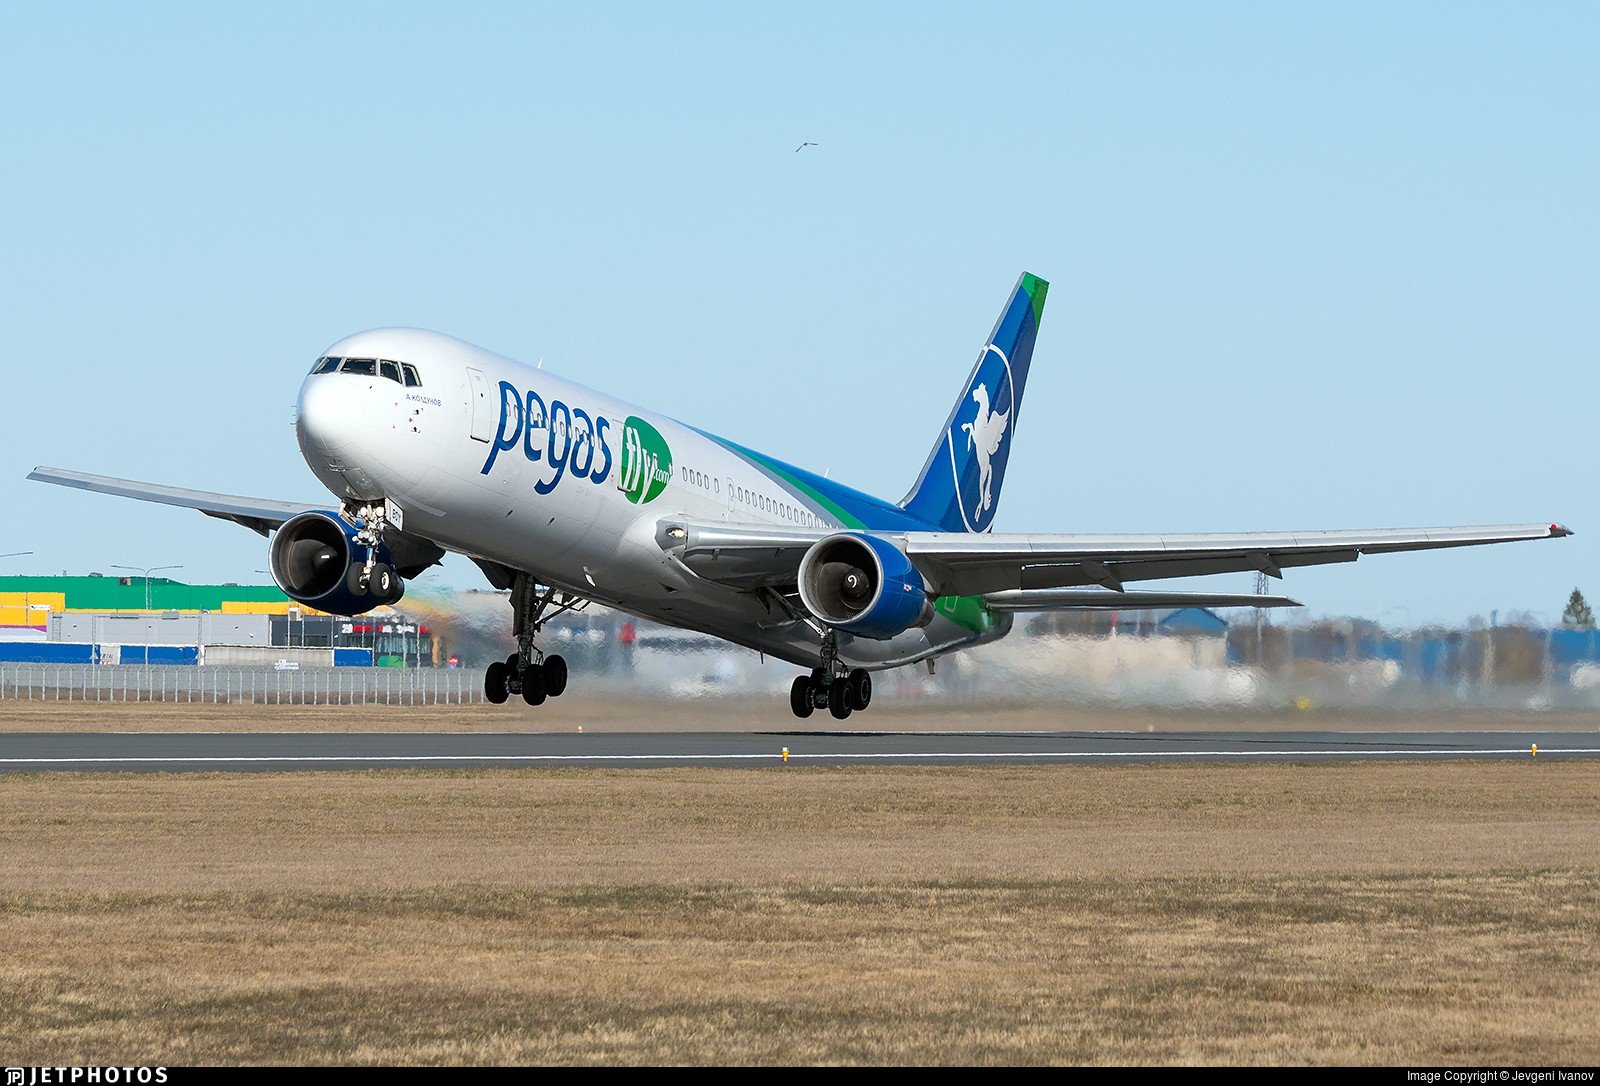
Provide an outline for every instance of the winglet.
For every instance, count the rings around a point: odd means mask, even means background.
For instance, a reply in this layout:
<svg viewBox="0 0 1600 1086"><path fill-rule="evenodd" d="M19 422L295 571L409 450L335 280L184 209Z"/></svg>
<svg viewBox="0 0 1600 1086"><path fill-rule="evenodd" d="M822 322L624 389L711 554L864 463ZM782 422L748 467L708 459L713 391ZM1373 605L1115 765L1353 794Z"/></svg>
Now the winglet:
<svg viewBox="0 0 1600 1086"><path fill-rule="evenodd" d="M1560 538L1570 536L1575 534L1572 530L1561 524L1553 521L1549 526L1550 538Z"/></svg>

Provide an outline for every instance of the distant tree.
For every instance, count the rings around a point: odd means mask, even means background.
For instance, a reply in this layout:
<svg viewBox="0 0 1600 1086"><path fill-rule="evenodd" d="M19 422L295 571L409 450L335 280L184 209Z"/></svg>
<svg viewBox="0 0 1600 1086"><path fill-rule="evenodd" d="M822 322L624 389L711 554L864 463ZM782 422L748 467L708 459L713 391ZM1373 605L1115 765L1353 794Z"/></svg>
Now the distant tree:
<svg viewBox="0 0 1600 1086"><path fill-rule="evenodd" d="M1574 588L1561 618L1561 624L1563 628L1588 631L1596 629L1596 622L1593 612L1579 589Z"/></svg>

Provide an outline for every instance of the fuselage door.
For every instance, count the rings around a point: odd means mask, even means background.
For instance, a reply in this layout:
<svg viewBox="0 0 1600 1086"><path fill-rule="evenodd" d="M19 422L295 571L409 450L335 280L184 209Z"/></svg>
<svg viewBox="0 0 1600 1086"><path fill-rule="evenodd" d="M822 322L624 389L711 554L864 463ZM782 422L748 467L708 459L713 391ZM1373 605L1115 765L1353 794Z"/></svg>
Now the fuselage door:
<svg viewBox="0 0 1600 1086"><path fill-rule="evenodd" d="M492 416L488 385L484 373L479 369L468 367L469 385L468 391L471 411L471 437L475 440L487 443L491 440L495 421Z"/></svg>

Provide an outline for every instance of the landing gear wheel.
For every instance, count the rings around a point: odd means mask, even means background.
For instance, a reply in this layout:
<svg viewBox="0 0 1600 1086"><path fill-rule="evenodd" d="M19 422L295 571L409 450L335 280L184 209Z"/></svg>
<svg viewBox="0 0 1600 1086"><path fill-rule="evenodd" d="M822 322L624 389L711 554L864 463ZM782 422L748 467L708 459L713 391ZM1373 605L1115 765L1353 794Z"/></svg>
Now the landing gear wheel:
<svg viewBox="0 0 1600 1086"><path fill-rule="evenodd" d="M391 605L398 602L404 594L403 582L392 566L381 563L374 566L368 585L370 593L383 602Z"/></svg>
<svg viewBox="0 0 1600 1086"><path fill-rule="evenodd" d="M484 690L486 700L493 704L503 704L509 699L508 672L505 664L497 661L488 666L485 673Z"/></svg>
<svg viewBox="0 0 1600 1086"><path fill-rule="evenodd" d="M364 565L352 564L345 577L345 587L351 595L358 598L368 596L370 589L370 584L363 584Z"/></svg>
<svg viewBox="0 0 1600 1086"><path fill-rule="evenodd" d="M826 691L830 684L832 676L828 670L819 667L813 670L810 674L810 679L814 688L821 691Z"/></svg>
<svg viewBox="0 0 1600 1086"><path fill-rule="evenodd" d="M566 663L563 657L559 655L552 655L545 658L542 665L544 677L545 694L550 697L558 697L565 691L567 684L568 672Z"/></svg>
<svg viewBox="0 0 1600 1086"><path fill-rule="evenodd" d="M850 705L855 710L859 711L867 709L871 701L872 693L872 681L870 675L865 669L857 668L850 672L846 680L848 687Z"/></svg>
<svg viewBox="0 0 1600 1086"><path fill-rule="evenodd" d="M523 671L521 679L521 694L525 702L532 707L542 704L546 699L547 693L543 668L539 665L531 665Z"/></svg>
<svg viewBox="0 0 1600 1086"><path fill-rule="evenodd" d="M795 678L791 686L790 695L790 706L795 716L802 719L810 717L814 710L813 695L814 687L810 677L802 675Z"/></svg>
<svg viewBox="0 0 1600 1086"><path fill-rule="evenodd" d="M845 719L852 713L852 705L849 689L849 680L843 677L834 679L829 688L828 697L828 707L833 718L841 720Z"/></svg>

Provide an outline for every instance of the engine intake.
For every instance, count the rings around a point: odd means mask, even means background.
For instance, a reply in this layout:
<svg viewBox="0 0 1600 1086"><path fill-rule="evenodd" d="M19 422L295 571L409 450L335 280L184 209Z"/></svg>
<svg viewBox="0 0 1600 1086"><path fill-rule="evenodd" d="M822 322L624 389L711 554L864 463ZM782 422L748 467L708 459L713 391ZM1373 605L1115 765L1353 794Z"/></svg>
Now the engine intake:
<svg viewBox="0 0 1600 1086"><path fill-rule="evenodd" d="M808 550L799 567L799 593L810 613L831 627L872 639L888 640L912 627L926 625L934 615L923 577L897 547L879 537L855 533L840 533L820 540Z"/></svg>
<svg viewBox="0 0 1600 1086"><path fill-rule="evenodd" d="M373 576L363 592L360 577L371 549L357 540L359 528L331 511L309 511L292 517L276 532L269 549L269 565L275 582L288 596L305 605L332 614L359 615L381 605L397 602L403 593L403 583L395 571L387 546L380 543L376 550ZM387 595L381 591L381 580L388 580L391 586Z"/></svg>

